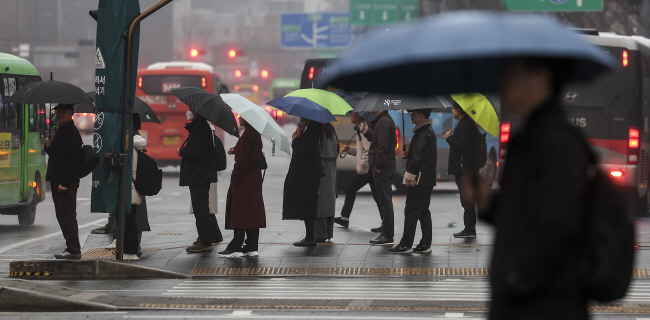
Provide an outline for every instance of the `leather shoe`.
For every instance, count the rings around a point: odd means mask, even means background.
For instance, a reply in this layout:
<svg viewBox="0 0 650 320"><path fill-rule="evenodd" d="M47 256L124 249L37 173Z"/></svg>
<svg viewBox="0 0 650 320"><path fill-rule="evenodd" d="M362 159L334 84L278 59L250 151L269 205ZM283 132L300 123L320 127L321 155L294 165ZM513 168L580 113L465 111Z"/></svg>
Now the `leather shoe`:
<svg viewBox="0 0 650 320"><path fill-rule="evenodd" d="M383 245L388 244L393 244L394 242L393 238L391 237L387 237L383 235L380 235L379 237L375 239L370 241L370 243L375 244Z"/></svg>
<svg viewBox="0 0 650 320"><path fill-rule="evenodd" d="M459 238L476 238L477 236L475 232L471 233L466 231L467 230L463 230L463 231L456 233L453 234L454 237Z"/></svg>
<svg viewBox="0 0 650 320"><path fill-rule="evenodd" d="M306 239L302 239L302 240L293 243L294 246L300 246L304 247L311 246L316 246L317 244L315 240L307 241Z"/></svg>
<svg viewBox="0 0 650 320"><path fill-rule="evenodd" d="M349 220L345 220L341 217L335 217L333 222L343 227L347 228L349 225Z"/></svg>
<svg viewBox="0 0 650 320"><path fill-rule="evenodd" d="M371 229L371 232L377 233L381 233L383 232L383 228L381 225L380 227L374 228Z"/></svg>

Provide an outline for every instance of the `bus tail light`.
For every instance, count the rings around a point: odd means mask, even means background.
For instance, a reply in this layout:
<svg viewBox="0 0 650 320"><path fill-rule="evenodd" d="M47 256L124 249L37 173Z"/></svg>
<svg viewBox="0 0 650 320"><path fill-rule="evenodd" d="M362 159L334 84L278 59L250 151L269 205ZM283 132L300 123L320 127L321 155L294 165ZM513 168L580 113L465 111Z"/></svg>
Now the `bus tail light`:
<svg viewBox="0 0 650 320"><path fill-rule="evenodd" d="M202 88L206 88L207 86L207 82L206 77L202 77L201 80Z"/></svg>
<svg viewBox="0 0 650 320"><path fill-rule="evenodd" d="M141 88L142 88L143 84L143 80L142 77L138 77L138 87Z"/></svg>
<svg viewBox="0 0 650 320"><path fill-rule="evenodd" d="M309 79L312 80L313 80L314 76L315 67L314 69L314 67L310 67L309 72Z"/></svg>
<svg viewBox="0 0 650 320"><path fill-rule="evenodd" d="M638 164L640 141L640 135L639 130L635 127L629 127L628 154L628 164Z"/></svg>
<svg viewBox="0 0 650 320"><path fill-rule="evenodd" d="M507 145L509 141L510 136L511 126L510 122L505 121L501 124L500 128L499 151L499 159L504 159L506 158L507 150Z"/></svg>
<svg viewBox="0 0 650 320"><path fill-rule="evenodd" d="M622 61L623 67L627 67L629 63L628 57L628 53L627 51L623 51L622 56Z"/></svg>
<svg viewBox="0 0 650 320"><path fill-rule="evenodd" d="M614 170L610 171L610 174L612 177L619 178L624 176L624 172L623 171L619 169L620 170Z"/></svg>
<svg viewBox="0 0 650 320"><path fill-rule="evenodd" d="M253 85L252 88L252 89L254 92L258 92L259 88L257 85Z"/></svg>

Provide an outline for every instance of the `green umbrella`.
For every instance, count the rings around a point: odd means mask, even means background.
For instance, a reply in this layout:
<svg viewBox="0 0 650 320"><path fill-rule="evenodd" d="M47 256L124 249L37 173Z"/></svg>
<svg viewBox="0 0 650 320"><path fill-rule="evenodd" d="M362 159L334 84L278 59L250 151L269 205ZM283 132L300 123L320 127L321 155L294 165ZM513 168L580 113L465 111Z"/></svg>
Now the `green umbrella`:
<svg viewBox="0 0 650 320"><path fill-rule="evenodd" d="M351 106L343 99L338 95L334 93L324 90L311 88L312 89L302 89L296 90L286 95L286 96L299 97L305 98L310 100L329 110L333 115L344 115L353 110Z"/></svg>
<svg viewBox="0 0 650 320"><path fill-rule="evenodd" d="M469 93L467 94L452 94L451 96L472 119L480 126L493 136L497 137L499 133L499 122L497 114L494 108L485 96L479 93Z"/></svg>

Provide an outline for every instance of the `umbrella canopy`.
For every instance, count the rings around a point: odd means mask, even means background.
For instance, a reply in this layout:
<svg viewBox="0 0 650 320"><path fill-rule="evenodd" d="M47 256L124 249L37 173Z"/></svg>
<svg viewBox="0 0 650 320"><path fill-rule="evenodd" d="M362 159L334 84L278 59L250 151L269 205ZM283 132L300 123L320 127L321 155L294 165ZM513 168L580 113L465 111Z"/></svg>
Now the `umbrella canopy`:
<svg viewBox="0 0 650 320"><path fill-rule="evenodd" d="M280 110L288 114L308 119L322 123L334 122L336 119L329 110L307 98L285 96L269 101L267 104Z"/></svg>
<svg viewBox="0 0 650 320"><path fill-rule="evenodd" d="M50 80L48 81L40 81L30 83L22 87L17 91L11 97L7 99L6 103L20 103L35 104L46 103L69 104L78 104L93 107L94 105L88 98L82 89L74 85L60 81Z"/></svg>
<svg viewBox="0 0 650 320"><path fill-rule="evenodd" d="M588 43L556 19L548 16L502 13L459 11L440 15L371 35L362 40L345 52L316 82L319 87L334 86L350 91L363 91L427 96L467 92L497 93L498 79L504 59L519 56L570 59L576 61L572 80L585 81L617 66L614 59L602 50Z"/></svg>
<svg viewBox="0 0 650 320"><path fill-rule="evenodd" d="M288 138L282 129L266 110L240 95L238 94L221 94L223 101L227 104L248 123L257 131L271 141L275 145L279 145L279 149L291 155L291 149Z"/></svg>
<svg viewBox="0 0 650 320"><path fill-rule="evenodd" d="M471 93L467 94L452 94L451 96L472 119L489 133L494 136L497 137L499 133L499 121L495 109L484 95L477 93Z"/></svg>
<svg viewBox="0 0 650 320"><path fill-rule="evenodd" d="M150 107L144 101L137 97L135 97L134 103L133 107L131 111L132 114L139 114L141 122L150 122L154 123L161 124L160 120L158 119L156 115ZM75 113L97 113L102 111L95 105L92 108L87 105L79 105L75 107ZM95 92L91 91L92 92L86 92L86 94L90 100L94 103L95 101Z"/></svg>
<svg viewBox="0 0 650 320"><path fill-rule="evenodd" d="M370 112L386 110L394 110L398 109L409 110L422 109L445 108L445 106L436 98L428 98L426 99L409 96L390 94L383 94L371 93L361 99L354 109L355 112Z"/></svg>
<svg viewBox="0 0 650 320"><path fill-rule="evenodd" d="M361 100L363 98L369 93L366 92L336 92L337 96L338 95L345 101L350 105L350 107L354 108Z"/></svg>
<svg viewBox="0 0 650 320"><path fill-rule="evenodd" d="M170 90L178 99L216 126L222 129L227 133L239 137L239 131L237 122L230 108L223 100L220 96L213 94L201 89L192 87L182 87L178 88L174 88Z"/></svg>
<svg viewBox="0 0 650 320"><path fill-rule="evenodd" d="M343 99L335 93L319 89L315 89L302 89L296 90L284 96L287 97L299 97L306 98L316 103L330 111L334 115L344 115L352 110L349 104Z"/></svg>

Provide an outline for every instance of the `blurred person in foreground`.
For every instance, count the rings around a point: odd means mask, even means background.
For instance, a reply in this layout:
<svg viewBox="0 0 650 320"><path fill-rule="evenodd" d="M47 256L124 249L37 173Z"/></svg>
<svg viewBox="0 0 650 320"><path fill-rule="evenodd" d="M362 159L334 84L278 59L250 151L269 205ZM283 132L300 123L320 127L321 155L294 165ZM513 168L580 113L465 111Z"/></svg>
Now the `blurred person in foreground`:
<svg viewBox="0 0 650 320"><path fill-rule="evenodd" d="M465 193L464 189L471 187L463 178L465 176L472 176L479 172L478 162L479 142L479 132L476 124L472 118L464 111L458 103L454 102L452 109L453 116L458 122L457 126L449 132L442 131L443 137L449 144L448 174L454 175L457 186L461 195L460 199L461 205L464 210L463 220L464 222L464 230L453 234L454 237L461 238L476 238L476 224L477 218L474 200L461 196Z"/></svg>
<svg viewBox="0 0 650 320"><path fill-rule="evenodd" d="M45 139L45 150L49 157L48 162L46 178L51 184L51 193L55 208L56 217L66 242L66 249L62 253L54 255L56 259L81 259L81 249L79 237L76 207L77 190L80 182L80 158L82 150L82 139L78 130L73 121L74 108L72 104L59 104L54 109L56 113L56 119L59 125L53 140Z"/></svg>
<svg viewBox="0 0 650 320"><path fill-rule="evenodd" d="M217 156L214 139L214 134L208 121L194 110L190 109L185 113L190 122L185 125L189 135L182 146L178 149L178 153L181 158L179 186L189 186L192 205L196 222L198 240L185 250L189 253L213 251L212 244L223 240L215 215L210 214L209 199L210 184L217 181Z"/></svg>
<svg viewBox="0 0 650 320"><path fill-rule="evenodd" d="M402 158L406 159L406 170L403 181L407 188L406 202L404 211L405 219L403 236L399 243L388 251L395 254L420 253L430 253L432 238L432 222L429 208L432 190L436 184L437 148L436 136L431 126L433 122L429 119L431 112L430 108L408 111L414 126L412 138L408 150L402 153ZM412 249L418 221L420 222L422 237L418 245Z"/></svg>
<svg viewBox="0 0 650 320"><path fill-rule="evenodd" d="M373 198L377 203L377 197L374 183L370 177L368 157L368 153L370 146L370 141L361 133L368 124L365 121L356 111L350 114L351 121L355 126L356 147L345 146L342 151L356 157L356 175L348 185L345 190L345 199L343 207L341 210L341 216L334 219L334 222L346 228L349 226L349 220L356 198L357 192L368 183L370 186Z"/></svg>
<svg viewBox="0 0 650 320"><path fill-rule="evenodd" d="M490 319L588 319L586 293L582 284L584 272L581 261L587 248L585 238L588 226L584 221L589 163L589 149L580 131L567 121L567 116L560 106L558 96L573 69L573 62L569 60L522 57L506 60L500 81L500 98L502 110L510 113L517 118L519 125L512 128L506 164L501 182L501 193L490 198L490 185L477 174L465 179L473 188L468 188L466 196L477 201L481 218L495 226L496 232L491 270L492 301L490 308Z"/></svg>
<svg viewBox="0 0 650 320"><path fill-rule="evenodd" d="M314 223L317 218L320 182L323 171L321 166L320 147L323 135L323 124L304 118L300 118L298 129L292 136L292 154L288 172L284 183L282 220L303 220L305 225L305 238L292 244L295 246L313 246L317 245L314 233Z"/></svg>
<svg viewBox="0 0 650 320"><path fill-rule="evenodd" d="M260 134L240 116L239 123L245 129L235 147L228 150L228 154L235 154L235 163L231 176L230 185L227 196L225 225L226 229L234 229L234 236L225 251L219 252L219 257L237 257L248 256L253 257L258 256L259 228L266 228L266 221L262 190L262 177L260 166L263 156L262 149L263 145Z"/></svg>

